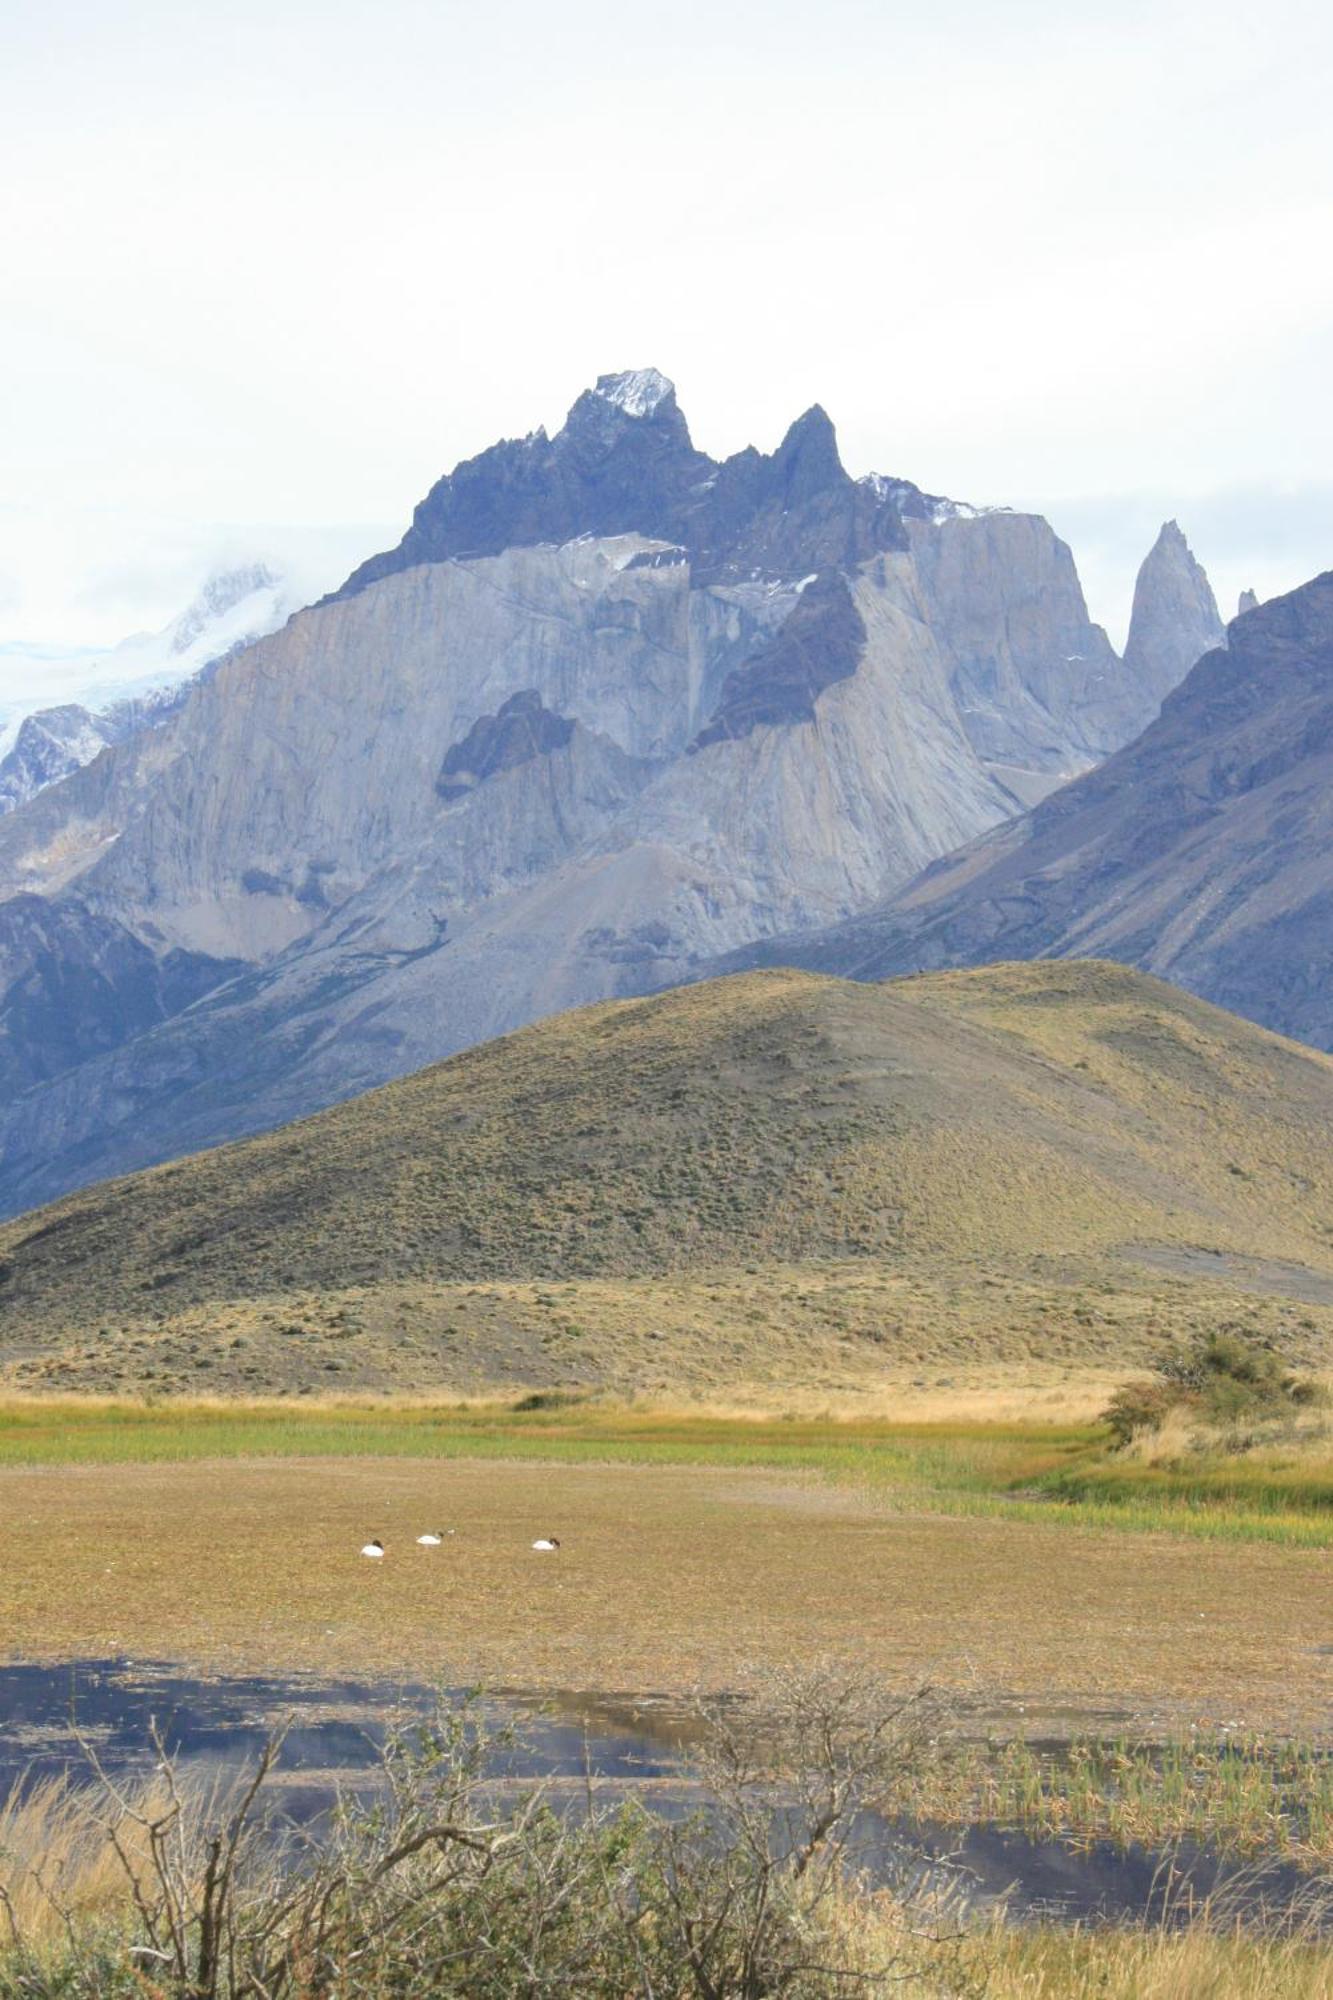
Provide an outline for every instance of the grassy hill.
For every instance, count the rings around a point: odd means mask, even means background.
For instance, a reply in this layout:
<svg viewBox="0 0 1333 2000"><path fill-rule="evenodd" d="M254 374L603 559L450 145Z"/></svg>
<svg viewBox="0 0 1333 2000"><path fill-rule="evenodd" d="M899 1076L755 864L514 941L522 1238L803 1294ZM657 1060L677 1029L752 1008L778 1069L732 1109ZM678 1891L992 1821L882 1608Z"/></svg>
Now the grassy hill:
<svg viewBox="0 0 1333 2000"><path fill-rule="evenodd" d="M785 970L756 973L560 1016L271 1134L90 1189L0 1227L0 1358L12 1381L55 1385L251 1388L581 1382L648 1388L747 1381L822 1386L925 1365L1029 1358L1121 1366L1169 1334L1231 1313L1307 1352L1333 1354L1333 1063L1146 977L1103 962L1004 965L870 986Z"/></svg>

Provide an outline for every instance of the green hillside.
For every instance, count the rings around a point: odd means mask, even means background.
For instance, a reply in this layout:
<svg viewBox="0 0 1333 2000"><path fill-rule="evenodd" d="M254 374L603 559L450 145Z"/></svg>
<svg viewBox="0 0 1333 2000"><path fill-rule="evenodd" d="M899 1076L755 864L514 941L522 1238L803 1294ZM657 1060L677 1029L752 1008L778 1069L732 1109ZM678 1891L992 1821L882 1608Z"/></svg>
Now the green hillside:
<svg viewBox="0 0 1333 2000"><path fill-rule="evenodd" d="M621 1380L615 1347L655 1333L654 1371L726 1377L761 1372L766 1340L795 1380L804 1343L815 1375L833 1365L829 1344L870 1343L847 1367L1042 1349L1113 1363L1233 1292L1321 1348L1333 1291L1333 1063L1135 972L1089 961L1004 965L870 986L779 969L561 1015L274 1133L90 1189L0 1228L0 1351L14 1378L95 1381L201 1379L200 1362L221 1386L320 1381ZM717 1352L698 1323L707 1292L717 1294ZM841 1294L842 1331L827 1324L829 1290Z"/></svg>

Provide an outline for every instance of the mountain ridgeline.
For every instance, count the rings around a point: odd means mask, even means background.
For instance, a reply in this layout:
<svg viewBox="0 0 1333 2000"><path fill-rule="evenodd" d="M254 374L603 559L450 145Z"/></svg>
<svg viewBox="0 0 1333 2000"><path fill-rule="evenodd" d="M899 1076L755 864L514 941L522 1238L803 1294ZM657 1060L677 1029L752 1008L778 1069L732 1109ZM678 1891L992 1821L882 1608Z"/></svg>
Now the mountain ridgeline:
<svg viewBox="0 0 1333 2000"><path fill-rule="evenodd" d="M1326 1048L1333 1043L1333 591L1333 571L1236 619L1225 646L1199 660L1144 734L1101 766L1043 801L1033 811L940 862L887 902L822 933L765 944L738 956L738 963L780 962L875 979L918 969L1017 957L1109 956L1141 966L1273 1028Z"/></svg>
<svg viewBox="0 0 1333 2000"><path fill-rule="evenodd" d="M363 563L339 592L220 662L153 729L135 729L0 819L0 1202L8 1213L85 1182L271 1127L565 1007L666 987L761 939L825 931L892 896L931 863L1003 824L1131 741L1199 646L1217 637L1212 598L1178 532L1155 550L1124 661L1089 618L1070 551L1038 516L965 507L891 476L848 474L825 412L809 409L770 453L750 449L718 462L697 449L666 378L646 369L604 378L576 400L561 430L496 445L438 482L397 549Z"/></svg>
<svg viewBox="0 0 1333 2000"><path fill-rule="evenodd" d="M772 455L749 448L720 462L695 449L672 384L654 369L604 376L577 399L554 439L540 429L522 440L500 442L439 481L415 511L412 525L397 548L361 564L338 594L344 597L416 564L501 554L508 548L633 532L681 548L699 582L719 581L760 572L782 576L827 565L853 567L881 550L908 547L906 520L929 520L950 504L902 480L854 480L841 465L833 424L818 404L794 422Z"/></svg>

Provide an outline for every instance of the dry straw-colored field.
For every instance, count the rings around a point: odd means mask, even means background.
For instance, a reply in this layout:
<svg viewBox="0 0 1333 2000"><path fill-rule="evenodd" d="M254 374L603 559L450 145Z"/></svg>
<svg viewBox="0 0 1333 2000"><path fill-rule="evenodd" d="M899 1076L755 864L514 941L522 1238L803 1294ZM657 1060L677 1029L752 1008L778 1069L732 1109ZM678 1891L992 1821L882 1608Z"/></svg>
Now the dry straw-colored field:
<svg viewBox="0 0 1333 2000"><path fill-rule="evenodd" d="M204 1667L333 1670L531 1687L644 1692L743 1685L754 1669L823 1654L872 1664L891 1678L938 1677L1007 1728L1107 1728L1159 1734L1192 1722L1322 1731L1333 1708L1327 1549L1105 1524L1110 1516L987 1494L982 1476L1016 1441L973 1436L969 1466L949 1475L947 1437L905 1439L894 1474L891 1444L841 1446L830 1425L788 1465L752 1424L718 1422L696 1436L643 1419L627 1457L593 1435L505 1435L503 1425L462 1430L461 1456L423 1456L423 1431L378 1456L219 1457L216 1428L163 1460L140 1448L122 1462L41 1462L40 1439L0 1471L0 1507L10 1532L0 1595L6 1651L41 1658L118 1654L174 1658ZM386 1560L370 1565L357 1552L371 1534L386 1542ZM530 1541L551 1532L562 1541L558 1557L534 1556ZM454 1529L438 1551L415 1547L416 1533ZM342 1434L351 1449L375 1450L374 1427ZM333 1433L305 1443L327 1455L339 1442Z"/></svg>

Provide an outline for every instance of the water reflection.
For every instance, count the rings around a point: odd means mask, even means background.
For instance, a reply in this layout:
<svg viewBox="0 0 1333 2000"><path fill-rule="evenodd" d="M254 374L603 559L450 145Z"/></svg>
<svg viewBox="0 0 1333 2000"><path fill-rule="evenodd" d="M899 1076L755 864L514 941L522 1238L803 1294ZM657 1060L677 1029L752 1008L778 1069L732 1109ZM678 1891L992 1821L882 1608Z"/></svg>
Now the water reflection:
<svg viewBox="0 0 1333 2000"><path fill-rule="evenodd" d="M155 1728L183 1778L217 1779L251 1764L276 1728L285 1729L274 1777L287 1818L308 1822L328 1807L336 1786L373 1784L380 1746L392 1724L430 1713L442 1697L422 1685L258 1676L200 1677L161 1662L82 1660L60 1665L0 1665L0 1799L43 1778L88 1776L88 1745L109 1777L121 1779L152 1773ZM1277 1864L1239 1872L1202 1849L1176 1850L1168 1868L1152 1850L1041 1839L991 1825L954 1828L865 1817L856 1830L856 1857L874 1878L985 1910L1001 1905L1017 1919L1168 1921L1219 1890L1230 1895L1238 1916L1291 1907L1307 1887L1297 1871ZM702 1800L688 1762L697 1727L679 1703L568 1695L550 1701L511 1691L478 1705L490 1724L519 1723L517 1742L495 1747L487 1766L499 1785L541 1781L580 1811L589 1786L604 1804L632 1792L665 1814L685 1813ZM444 1700L460 1705L467 1697L462 1689L445 1691Z"/></svg>

